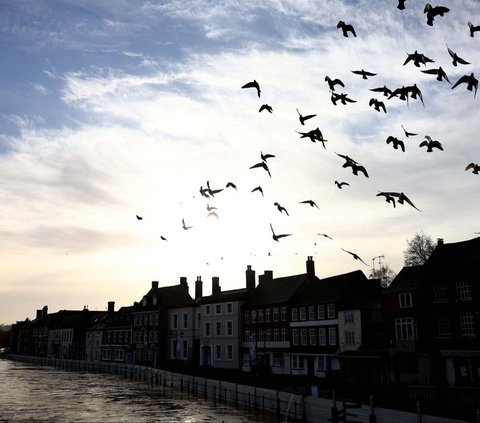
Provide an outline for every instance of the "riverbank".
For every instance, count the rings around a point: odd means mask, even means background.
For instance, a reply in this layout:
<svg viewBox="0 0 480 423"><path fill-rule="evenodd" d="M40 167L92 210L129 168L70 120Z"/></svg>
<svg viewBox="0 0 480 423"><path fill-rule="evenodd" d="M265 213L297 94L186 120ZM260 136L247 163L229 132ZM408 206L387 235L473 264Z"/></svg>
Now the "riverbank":
<svg viewBox="0 0 480 423"><path fill-rule="evenodd" d="M371 404L348 403L330 393L331 398L321 398L318 394L318 390L312 389L308 393L306 387L292 386L290 392L259 386L247 385L230 380L232 373L222 380L212 377L214 372L208 377L181 373L173 370L155 369L149 367L119 363L96 363L77 360L72 360L14 355L6 355L2 357L36 366L49 366L69 371L111 374L161 387L165 389L175 389L193 396L258 413L268 413L274 415L281 421L310 423L331 421L341 414L346 408L350 408L348 412L356 415L355 420L363 422L390 423L413 423L417 422L428 423L470 423L475 422L475 417L464 419L448 418L423 414L421 407L415 412L411 412L385 408L376 406L374 397ZM222 375L227 376L226 371Z"/></svg>

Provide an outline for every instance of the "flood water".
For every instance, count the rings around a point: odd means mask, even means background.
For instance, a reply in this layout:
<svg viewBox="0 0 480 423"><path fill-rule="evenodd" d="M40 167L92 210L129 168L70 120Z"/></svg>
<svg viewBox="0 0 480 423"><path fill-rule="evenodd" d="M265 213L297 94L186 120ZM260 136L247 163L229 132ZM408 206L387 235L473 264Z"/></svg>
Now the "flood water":
<svg viewBox="0 0 480 423"><path fill-rule="evenodd" d="M260 414L251 414L228 405L216 403L182 393L176 390L157 386L153 387L141 382L124 379L118 376L101 374L69 372L48 367L36 367L26 364L0 359L0 422L18 423L29 422L109 423L126 422L131 423L175 422L192 423L201 422L236 423L259 422L274 422L273 417Z"/></svg>

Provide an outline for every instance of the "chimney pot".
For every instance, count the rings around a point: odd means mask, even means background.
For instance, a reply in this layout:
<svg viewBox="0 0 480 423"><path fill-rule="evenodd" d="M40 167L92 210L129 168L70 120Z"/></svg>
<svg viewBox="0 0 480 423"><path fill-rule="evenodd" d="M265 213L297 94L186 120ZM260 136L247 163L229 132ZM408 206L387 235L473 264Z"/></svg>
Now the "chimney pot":
<svg viewBox="0 0 480 423"><path fill-rule="evenodd" d="M159 282L157 281L152 281L152 289L157 289L158 287Z"/></svg>
<svg viewBox="0 0 480 423"><path fill-rule="evenodd" d="M41 317L42 317L42 310L36 310L36 317L37 319Z"/></svg>
<svg viewBox="0 0 480 423"><path fill-rule="evenodd" d="M42 314L43 316L47 316L48 312L48 307L49 306L45 305L42 310Z"/></svg>
<svg viewBox="0 0 480 423"><path fill-rule="evenodd" d="M195 284L195 299L201 298L203 294L203 283L200 276L198 276L196 281Z"/></svg>
<svg viewBox="0 0 480 423"><path fill-rule="evenodd" d="M315 265L313 260L313 256L308 256L307 258L306 265L306 269L307 275L312 277L315 276Z"/></svg>
<svg viewBox="0 0 480 423"><path fill-rule="evenodd" d="M246 286L247 290L251 290L255 288L255 272L256 271L252 270L251 265L247 265L246 276Z"/></svg>
<svg viewBox="0 0 480 423"><path fill-rule="evenodd" d="M108 313L110 314L114 312L115 308L115 302L113 301L109 301L108 304Z"/></svg>
<svg viewBox="0 0 480 423"><path fill-rule="evenodd" d="M214 276L213 278L212 276L212 295L215 295L220 293L221 292L221 288L219 282L219 277Z"/></svg>

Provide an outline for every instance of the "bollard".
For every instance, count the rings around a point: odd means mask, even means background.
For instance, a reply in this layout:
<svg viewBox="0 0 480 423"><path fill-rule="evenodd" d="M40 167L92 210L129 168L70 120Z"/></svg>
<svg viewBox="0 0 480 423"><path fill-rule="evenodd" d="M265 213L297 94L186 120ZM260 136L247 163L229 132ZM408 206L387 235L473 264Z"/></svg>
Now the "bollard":
<svg viewBox="0 0 480 423"><path fill-rule="evenodd" d="M369 419L369 423L376 423L376 418L374 410L373 395L370 395L370 410Z"/></svg>
<svg viewBox="0 0 480 423"><path fill-rule="evenodd" d="M236 385L235 394L235 406L238 410L238 385Z"/></svg>
<svg viewBox="0 0 480 423"><path fill-rule="evenodd" d="M416 401L417 420L417 423L422 423L421 405L421 403L420 401Z"/></svg>

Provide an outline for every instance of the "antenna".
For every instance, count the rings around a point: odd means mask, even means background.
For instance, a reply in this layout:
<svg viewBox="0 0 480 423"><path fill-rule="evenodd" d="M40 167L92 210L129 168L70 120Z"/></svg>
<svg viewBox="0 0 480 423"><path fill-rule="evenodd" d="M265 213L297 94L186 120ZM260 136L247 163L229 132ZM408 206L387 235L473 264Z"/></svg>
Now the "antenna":
<svg viewBox="0 0 480 423"><path fill-rule="evenodd" d="M375 271L375 260L378 259L378 261L380 269L383 267L382 262L382 258L383 260L385 256L384 255L380 255L378 256L377 256L372 259L373 271Z"/></svg>

